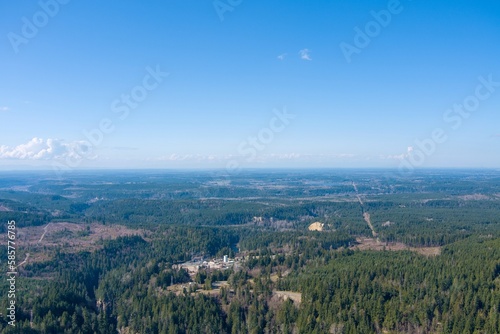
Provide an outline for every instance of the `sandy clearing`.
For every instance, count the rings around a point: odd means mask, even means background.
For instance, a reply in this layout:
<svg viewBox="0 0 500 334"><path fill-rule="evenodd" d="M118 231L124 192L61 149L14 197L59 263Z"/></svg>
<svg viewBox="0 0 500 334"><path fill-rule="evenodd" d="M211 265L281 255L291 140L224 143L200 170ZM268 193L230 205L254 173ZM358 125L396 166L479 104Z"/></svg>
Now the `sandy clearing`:
<svg viewBox="0 0 500 334"><path fill-rule="evenodd" d="M313 222L315 223L310 224L308 228L309 231L323 231L324 223L318 222Z"/></svg>
<svg viewBox="0 0 500 334"><path fill-rule="evenodd" d="M284 300L288 299L288 298L292 300L294 303L299 304L301 303L301 293L297 292L287 291L273 291L273 295L275 295Z"/></svg>

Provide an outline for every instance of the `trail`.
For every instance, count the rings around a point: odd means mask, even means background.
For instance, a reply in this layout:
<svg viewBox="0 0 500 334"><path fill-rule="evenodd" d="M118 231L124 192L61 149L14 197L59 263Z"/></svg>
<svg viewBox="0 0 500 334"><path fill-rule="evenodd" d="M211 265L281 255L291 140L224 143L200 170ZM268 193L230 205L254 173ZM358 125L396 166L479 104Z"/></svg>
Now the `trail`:
<svg viewBox="0 0 500 334"><path fill-rule="evenodd" d="M40 243L43 239L48 230L48 227L53 223L49 223L43 228L44 230L44 232L40 238L37 243Z"/></svg>
<svg viewBox="0 0 500 334"><path fill-rule="evenodd" d="M45 235L48 231L48 227L53 223L49 223L43 228L44 230L44 231L40 238L37 242L37 244L41 242L42 242L43 239ZM30 254L28 253L26 253L26 257L25 258L22 262L17 265L17 267L19 267L23 265L28 261Z"/></svg>
<svg viewBox="0 0 500 334"><path fill-rule="evenodd" d="M371 222L370 215L368 212L364 212L363 215L364 220L366 221L372 232L373 237L377 237L377 234ZM378 242L378 237L377 240Z"/></svg>
<svg viewBox="0 0 500 334"><path fill-rule="evenodd" d="M37 244L41 242L43 239L45 235L48 231L48 227L53 223L48 223L44 228L43 227L44 231L40 238L37 242ZM19 267L23 265L28 261L30 254L28 253L26 253L26 257L25 258L22 262L17 265L17 267Z"/></svg>
<svg viewBox="0 0 500 334"><path fill-rule="evenodd" d="M17 265L17 267L19 267L25 264L28 260L30 254L28 253L27 253L25 258L22 262Z"/></svg>
<svg viewBox="0 0 500 334"><path fill-rule="evenodd" d="M373 226L371 222L370 214L365 210L364 204L358 191L358 189L355 183L353 182L352 184L354 189L356 193L357 198L362 208L363 216L363 217L365 221L368 225L372 233L373 237L377 238L377 242L379 242L378 235Z"/></svg>
<svg viewBox="0 0 500 334"><path fill-rule="evenodd" d="M42 242L43 239L45 235L48 231L48 227L53 223L49 223L43 228L44 230L44 231L40 238L37 242L37 244L41 242ZM19 267L23 265L28 261L30 254L28 253L26 253L26 257L25 258L22 262L17 265L17 267Z"/></svg>

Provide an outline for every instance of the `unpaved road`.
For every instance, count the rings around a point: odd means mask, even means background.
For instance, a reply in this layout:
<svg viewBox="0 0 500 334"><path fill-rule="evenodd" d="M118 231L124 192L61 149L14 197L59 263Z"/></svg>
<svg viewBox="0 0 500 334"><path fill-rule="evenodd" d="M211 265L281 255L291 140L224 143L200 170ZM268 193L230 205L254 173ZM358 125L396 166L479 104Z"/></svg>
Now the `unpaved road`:
<svg viewBox="0 0 500 334"><path fill-rule="evenodd" d="M365 221L366 221L372 232L373 237L377 237L377 234L371 222L370 215L368 212L364 212L363 215Z"/></svg>
<svg viewBox="0 0 500 334"><path fill-rule="evenodd" d="M353 182L352 184L359 202L362 208L363 213L363 217L365 221L368 225L372 233L373 237L377 238L377 242L379 241L377 237L377 235L378 235L373 226L371 222L370 214L365 210L364 204L359 194L358 189L355 183Z"/></svg>
<svg viewBox="0 0 500 334"><path fill-rule="evenodd" d="M30 254L28 253L27 253L25 258L22 262L17 265L17 267L19 267L25 264L28 260Z"/></svg>
<svg viewBox="0 0 500 334"><path fill-rule="evenodd" d="M44 231L37 243L40 243L43 239L48 230L48 227L53 223L49 223L43 228L44 230Z"/></svg>

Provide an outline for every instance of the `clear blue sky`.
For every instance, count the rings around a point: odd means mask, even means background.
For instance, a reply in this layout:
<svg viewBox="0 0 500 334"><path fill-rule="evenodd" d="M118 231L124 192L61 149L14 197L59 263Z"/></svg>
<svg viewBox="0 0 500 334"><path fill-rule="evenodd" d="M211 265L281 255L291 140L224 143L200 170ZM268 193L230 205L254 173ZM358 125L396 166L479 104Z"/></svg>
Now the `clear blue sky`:
<svg viewBox="0 0 500 334"><path fill-rule="evenodd" d="M60 166L71 168L218 168L233 164L244 167L399 167L404 161L414 167L500 167L500 1L434 1L416 0L386 1L284 1L236 0L114 1L42 0L38 1L1 1L0 9L0 169ZM455 104L465 104L473 111L453 109ZM376 22L372 12L379 13L383 24ZM89 140L84 133L95 129L93 139ZM293 114L283 120L275 115Z"/></svg>

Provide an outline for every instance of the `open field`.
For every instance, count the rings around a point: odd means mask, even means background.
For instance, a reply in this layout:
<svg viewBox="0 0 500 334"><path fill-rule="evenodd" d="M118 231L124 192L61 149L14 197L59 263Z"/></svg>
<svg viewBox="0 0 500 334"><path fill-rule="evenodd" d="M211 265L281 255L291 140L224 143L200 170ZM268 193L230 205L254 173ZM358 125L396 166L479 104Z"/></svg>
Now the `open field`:
<svg viewBox="0 0 500 334"><path fill-rule="evenodd" d="M296 305L300 305L302 296L302 294L298 292L288 291L273 291L273 295L275 295L280 298L284 300L288 299L288 298L292 300Z"/></svg>
<svg viewBox="0 0 500 334"><path fill-rule="evenodd" d="M134 235L138 235L145 236L145 231L129 228L119 225L85 224L78 224L66 222L56 222L41 226L34 226L19 228L17 232L18 248L28 255L29 260L18 265L23 265L28 263L44 261L50 259L51 250L59 248L67 252L92 251L98 249L102 240L109 239L115 239L119 237Z"/></svg>
<svg viewBox="0 0 500 334"><path fill-rule="evenodd" d="M427 256L438 256L441 252L441 247L410 247L400 242L381 242L373 238L356 238L357 244L351 247L353 249L357 249L363 251L370 250L381 251L385 250L392 251L397 251L408 250Z"/></svg>

